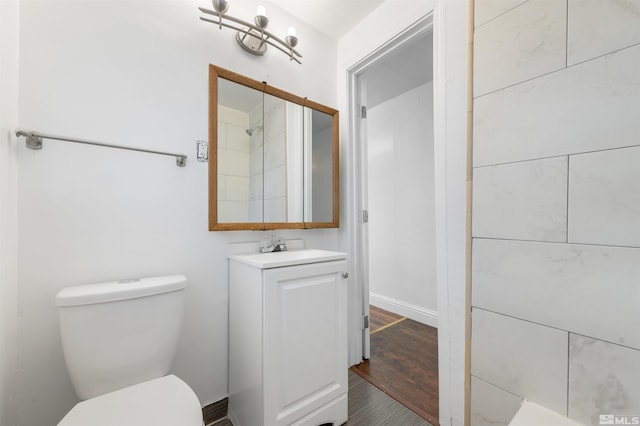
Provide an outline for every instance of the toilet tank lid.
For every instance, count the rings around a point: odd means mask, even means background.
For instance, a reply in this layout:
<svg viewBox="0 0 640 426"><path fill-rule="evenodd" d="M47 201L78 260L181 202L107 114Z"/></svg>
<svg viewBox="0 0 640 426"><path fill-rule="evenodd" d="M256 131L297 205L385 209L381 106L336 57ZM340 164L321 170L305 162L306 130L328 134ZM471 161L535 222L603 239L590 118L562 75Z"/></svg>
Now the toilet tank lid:
<svg viewBox="0 0 640 426"><path fill-rule="evenodd" d="M153 295L177 291L185 288L187 284L186 277L182 275L169 275L156 277L127 279L118 281L74 286L62 289L56 296L56 305L60 307L86 305L138 298Z"/></svg>

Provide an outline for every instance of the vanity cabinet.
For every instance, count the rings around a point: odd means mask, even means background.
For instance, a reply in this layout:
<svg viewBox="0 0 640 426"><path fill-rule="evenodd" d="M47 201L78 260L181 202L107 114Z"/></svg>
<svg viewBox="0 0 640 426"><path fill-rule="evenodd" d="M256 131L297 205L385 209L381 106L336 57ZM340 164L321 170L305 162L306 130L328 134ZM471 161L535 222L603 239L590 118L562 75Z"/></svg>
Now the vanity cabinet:
<svg viewBox="0 0 640 426"><path fill-rule="evenodd" d="M297 250L288 252L229 256L229 416L235 426L333 425L338 426L346 422L348 408L347 273L346 254L320 250Z"/></svg>

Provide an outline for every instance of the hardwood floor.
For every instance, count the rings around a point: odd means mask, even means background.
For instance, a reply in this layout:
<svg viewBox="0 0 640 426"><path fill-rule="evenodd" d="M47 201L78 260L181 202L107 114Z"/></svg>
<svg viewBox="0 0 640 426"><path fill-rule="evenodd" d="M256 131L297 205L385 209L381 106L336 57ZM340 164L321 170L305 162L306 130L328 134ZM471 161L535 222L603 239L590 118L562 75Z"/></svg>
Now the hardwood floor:
<svg viewBox="0 0 640 426"><path fill-rule="evenodd" d="M438 370L437 347L437 329L419 323L376 308L371 307L371 359L351 368L353 371L431 423L438 425Z"/></svg>
<svg viewBox="0 0 640 426"><path fill-rule="evenodd" d="M371 360L354 367L349 371L348 420L346 426L432 426L438 424L437 330L390 312L370 306ZM233 426L230 420L226 417L211 425L216 426Z"/></svg>
<svg viewBox="0 0 640 426"><path fill-rule="evenodd" d="M399 321L404 320L405 317L396 314L379 308L374 306L370 306L370 333L374 333L380 330L393 325Z"/></svg>

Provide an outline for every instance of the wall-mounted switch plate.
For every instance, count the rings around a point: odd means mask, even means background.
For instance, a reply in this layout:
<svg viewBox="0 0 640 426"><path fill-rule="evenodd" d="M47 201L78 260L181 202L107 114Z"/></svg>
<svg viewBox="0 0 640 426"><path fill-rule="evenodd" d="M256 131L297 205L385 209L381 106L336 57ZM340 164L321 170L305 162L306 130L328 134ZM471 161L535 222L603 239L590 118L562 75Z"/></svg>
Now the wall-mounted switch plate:
<svg viewBox="0 0 640 426"><path fill-rule="evenodd" d="M208 160L208 143L205 141L197 141L197 152L196 156L197 160L203 162L207 162Z"/></svg>

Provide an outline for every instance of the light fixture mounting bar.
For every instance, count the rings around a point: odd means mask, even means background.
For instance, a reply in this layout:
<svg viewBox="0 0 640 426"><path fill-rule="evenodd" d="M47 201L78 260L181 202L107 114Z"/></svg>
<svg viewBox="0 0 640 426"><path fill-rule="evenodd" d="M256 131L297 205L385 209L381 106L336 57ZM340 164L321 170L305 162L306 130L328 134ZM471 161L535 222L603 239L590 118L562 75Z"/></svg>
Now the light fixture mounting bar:
<svg viewBox="0 0 640 426"><path fill-rule="evenodd" d="M249 32L248 30L238 27L222 22L221 24L217 21L204 17L199 17L203 21L212 23L216 25L221 25L224 27L235 30L248 35L248 36L255 37L255 34ZM286 55L290 55L290 53L278 45L272 42L267 38L265 38L265 42L270 45L286 54ZM301 61L295 56L291 58L291 59L301 65Z"/></svg>
<svg viewBox="0 0 640 426"><path fill-rule="evenodd" d="M303 56L291 45L267 30L256 25L223 13L219 13L213 10L208 9L201 7L197 7L202 13L214 16L219 19L215 20L200 16L200 20L235 30L268 44L281 51L301 65L299 58ZM247 28L236 27L223 21L226 20L233 22ZM260 53L248 50L245 46L241 44L243 48L253 54L260 55L265 52ZM261 40L255 32L264 35Z"/></svg>

